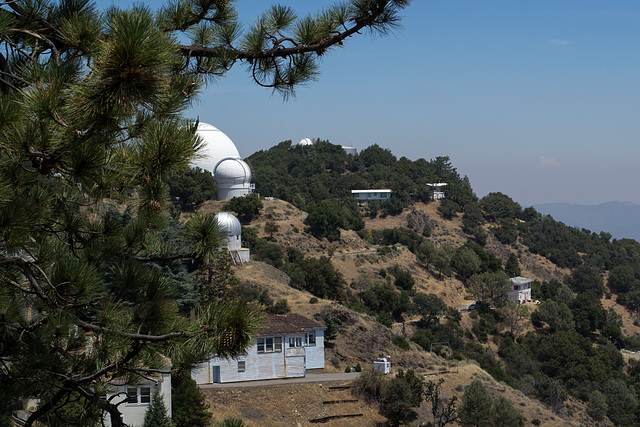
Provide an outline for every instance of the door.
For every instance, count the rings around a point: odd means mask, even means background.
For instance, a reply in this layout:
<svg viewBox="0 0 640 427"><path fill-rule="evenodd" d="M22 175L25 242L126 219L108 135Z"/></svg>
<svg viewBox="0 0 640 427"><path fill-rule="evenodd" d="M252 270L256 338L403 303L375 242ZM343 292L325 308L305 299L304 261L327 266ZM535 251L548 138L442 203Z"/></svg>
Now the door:
<svg viewBox="0 0 640 427"><path fill-rule="evenodd" d="M220 373L220 366L212 366L212 383L219 383L221 382Z"/></svg>

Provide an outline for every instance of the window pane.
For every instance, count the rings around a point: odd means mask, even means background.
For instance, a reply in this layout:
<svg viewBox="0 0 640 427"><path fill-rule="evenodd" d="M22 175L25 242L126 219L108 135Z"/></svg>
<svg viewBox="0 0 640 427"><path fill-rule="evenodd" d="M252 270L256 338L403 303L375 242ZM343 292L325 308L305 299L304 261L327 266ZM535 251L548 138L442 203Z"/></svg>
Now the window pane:
<svg viewBox="0 0 640 427"><path fill-rule="evenodd" d="M150 403L151 399L151 388L149 387L141 387L140 390L140 403Z"/></svg>
<svg viewBox="0 0 640 427"><path fill-rule="evenodd" d="M269 352L273 352L273 338L266 338L265 341L265 351Z"/></svg>
<svg viewBox="0 0 640 427"><path fill-rule="evenodd" d="M301 347L302 345L302 338L300 337L296 337L296 347Z"/></svg>
<svg viewBox="0 0 640 427"><path fill-rule="evenodd" d="M244 361L238 361L238 372L240 373L245 372L246 362Z"/></svg>
<svg viewBox="0 0 640 427"><path fill-rule="evenodd" d="M127 388L127 403L138 403L137 396L137 388Z"/></svg>
<svg viewBox="0 0 640 427"><path fill-rule="evenodd" d="M274 347L275 351L280 352L282 351L282 338L280 337L275 337L274 340Z"/></svg>
<svg viewBox="0 0 640 427"><path fill-rule="evenodd" d="M315 333L309 333L308 336L308 345L311 346L315 346L316 344L316 338Z"/></svg>
<svg viewBox="0 0 640 427"><path fill-rule="evenodd" d="M259 338L257 341L257 349L258 353L263 353L264 351L264 338Z"/></svg>

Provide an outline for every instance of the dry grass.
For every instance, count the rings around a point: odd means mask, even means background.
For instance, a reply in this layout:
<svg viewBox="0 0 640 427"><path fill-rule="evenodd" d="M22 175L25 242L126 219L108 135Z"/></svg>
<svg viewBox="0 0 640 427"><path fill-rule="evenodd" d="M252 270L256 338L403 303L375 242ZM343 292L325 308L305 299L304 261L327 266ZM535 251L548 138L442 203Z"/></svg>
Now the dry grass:
<svg viewBox="0 0 640 427"><path fill-rule="evenodd" d="M452 364L420 349L412 342L410 351L403 351L391 343L392 337L403 333L403 324L396 324L390 330L368 316L351 311L336 303L321 299L312 305L310 293L292 288L286 275L274 267L258 262L234 268L241 281L269 291L274 300L286 298L293 312L320 320L324 313L330 313L338 325L338 337L333 345L326 348L326 372L343 372L346 366L359 363L366 368L376 357L390 355L394 367L412 368L433 380L441 376L445 379L443 387L446 394L461 397L465 386L479 377L494 396L506 396L527 419L526 426L537 418L545 426L595 425L587 414L583 404L571 399L565 402L564 413L559 415L552 412L541 403L495 381L474 363ZM418 291L438 294L449 306L460 307L468 305L464 284L454 277L441 277L425 269L406 248L400 247L384 257L376 253L358 254L373 249L352 231L342 231L339 242L318 240L304 233L303 213L284 201L266 201L262 214L252 225L259 227L259 235L264 237L263 223L274 220L280 228L273 236L280 245L296 247L308 256L327 256L332 253L332 262L356 293L383 279L378 272L395 265L412 273ZM374 426L384 422L376 408L361 401L329 407L321 401L353 398L328 389L330 384L298 384L236 389L208 389L206 394L217 420L227 417L241 418L250 426L307 425L311 419L339 413L363 413L364 417L331 421L327 425ZM439 245L446 243L456 247L466 242L459 217L444 222L437 213L438 203L416 205L399 216L364 220L368 229L381 229L407 226L411 219L418 232L427 221L432 226L432 241ZM505 246L491 238L486 248L506 261L512 251L519 257L524 276L539 280L561 279L569 272L558 268L546 259L530 253L523 246ZM602 299L605 307L612 307L623 316L625 335L640 334L640 328L633 325L634 316L610 300ZM203 209L209 211L220 211L222 202L208 202ZM428 407L420 407L420 422L430 421ZM462 328L470 328L471 323L467 313L463 313ZM408 338L416 328L408 321L404 331Z"/></svg>

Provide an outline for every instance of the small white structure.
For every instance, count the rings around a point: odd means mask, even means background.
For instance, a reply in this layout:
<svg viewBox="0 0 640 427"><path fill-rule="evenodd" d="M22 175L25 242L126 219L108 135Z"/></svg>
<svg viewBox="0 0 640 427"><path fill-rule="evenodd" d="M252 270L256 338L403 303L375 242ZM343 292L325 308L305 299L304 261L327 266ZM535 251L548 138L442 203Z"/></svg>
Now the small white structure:
<svg viewBox="0 0 640 427"><path fill-rule="evenodd" d="M354 156L358 154L357 150L355 147L347 146L342 146L342 148L346 153L348 155L354 155Z"/></svg>
<svg viewBox="0 0 640 427"><path fill-rule="evenodd" d="M298 142L297 146L309 146L314 144L314 141L310 138L303 138Z"/></svg>
<svg viewBox="0 0 640 427"><path fill-rule="evenodd" d="M530 302L532 299L531 292L531 288L533 280L520 276L510 278L511 284L512 282L512 287L508 293L508 297L509 301L517 302L521 303Z"/></svg>
<svg viewBox="0 0 640 427"><path fill-rule="evenodd" d="M444 195L443 188L448 184L446 183L426 183L427 187L428 187L432 194L431 196L432 200L440 200L445 198L445 193Z"/></svg>
<svg viewBox="0 0 640 427"><path fill-rule="evenodd" d="M375 371L379 371L386 375L391 373L391 364L390 359L387 355L387 357L380 358L373 362L373 368Z"/></svg>
<svg viewBox="0 0 640 427"><path fill-rule="evenodd" d="M153 374L150 380L145 380L135 385L113 383L113 387L111 391L107 393L107 399L111 399L111 402L117 404L123 402L118 407L122 415L123 422L127 425L134 426L143 426L145 414L149 407L151 402L152 395L157 392L162 399L167 410L167 415L172 416L171 395L171 366L167 366L162 374ZM104 419L105 425L110 425L111 422L109 414L105 413Z"/></svg>
<svg viewBox="0 0 640 427"><path fill-rule="evenodd" d="M227 248L235 264L243 264L249 262L250 258L250 249L241 247L241 225L238 219L232 214L228 212L220 212L215 216L221 231L225 233L228 241Z"/></svg>
<svg viewBox="0 0 640 427"><path fill-rule="evenodd" d="M357 202L362 205L366 205L370 201L384 201L389 199L391 195L392 191L391 189L372 189L370 190L351 190Z"/></svg>
<svg viewBox="0 0 640 427"><path fill-rule="evenodd" d="M238 157L226 157L217 162L214 168L213 173L217 188L217 200L228 200L234 197L244 197L254 192L255 185L250 182L252 177L249 165Z"/></svg>
<svg viewBox="0 0 640 427"><path fill-rule="evenodd" d="M296 377L304 377L309 369L324 369L324 325L300 315L290 313L285 315L270 315L263 324L252 344L247 350L246 354L235 359L229 359L214 357L192 370L191 375L197 384L221 383Z"/></svg>

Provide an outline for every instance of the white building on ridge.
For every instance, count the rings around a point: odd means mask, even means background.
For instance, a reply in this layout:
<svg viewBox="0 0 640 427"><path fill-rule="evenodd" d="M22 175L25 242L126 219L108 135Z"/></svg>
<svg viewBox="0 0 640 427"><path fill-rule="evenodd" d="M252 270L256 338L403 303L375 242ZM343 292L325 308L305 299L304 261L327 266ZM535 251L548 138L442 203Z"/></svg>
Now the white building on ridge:
<svg viewBox="0 0 640 427"><path fill-rule="evenodd" d="M365 205L371 201L384 201L389 199L391 195L392 191L391 189L372 189L368 190L351 190L358 204Z"/></svg>
<svg viewBox="0 0 640 427"><path fill-rule="evenodd" d="M443 188L448 184L446 183L428 183L425 185L429 188L431 192L431 196L432 200L438 200L445 199L445 194L443 190Z"/></svg>

